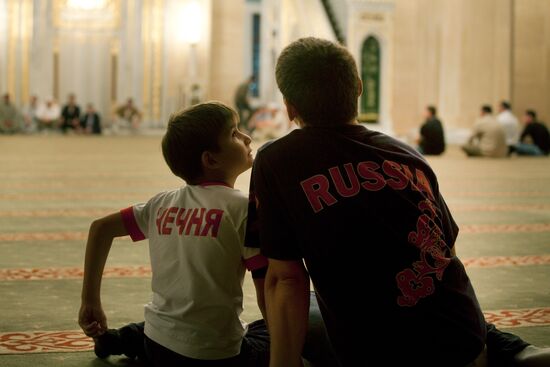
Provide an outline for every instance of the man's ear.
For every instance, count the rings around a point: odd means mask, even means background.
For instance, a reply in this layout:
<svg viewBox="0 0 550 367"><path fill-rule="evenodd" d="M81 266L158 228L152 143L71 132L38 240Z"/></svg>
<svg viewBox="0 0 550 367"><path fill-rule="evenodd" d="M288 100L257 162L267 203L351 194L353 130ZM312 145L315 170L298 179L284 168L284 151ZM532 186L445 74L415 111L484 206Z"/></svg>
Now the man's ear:
<svg viewBox="0 0 550 367"><path fill-rule="evenodd" d="M204 151L201 156L201 162L204 168L213 169L215 169L219 167L219 163L218 161L212 153L208 151Z"/></svg>
<svg viewBox="0 0 550 367"><path fill-rule="evenodd" d="M363 84L361 79L359 79L358 82L358 97L362 95L363 89Z"/></svg>
<svg viewBox="0 0 550 367"><path fill-rule="evenodd" d="M296 118L298 117L298 112L294 106L295 105L293 105L285 99L284 98L284 103L286 107L289 120L292 121Z"/></svg>

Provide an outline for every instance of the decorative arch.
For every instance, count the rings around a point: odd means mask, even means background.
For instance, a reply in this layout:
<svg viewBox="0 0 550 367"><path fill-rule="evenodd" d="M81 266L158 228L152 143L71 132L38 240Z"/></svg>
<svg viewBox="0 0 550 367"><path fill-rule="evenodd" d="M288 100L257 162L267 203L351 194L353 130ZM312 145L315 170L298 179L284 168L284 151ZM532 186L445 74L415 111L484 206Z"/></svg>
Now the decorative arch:
<svg viewBox="0 0 550 367"><path fill-rule="evenodd" d="M359 119L363 122L375 123L379 121L380 113L380 83L381 77L380 42L375 36L369 36L363 43L361 51L361 77L363 84L363 92L360 101L360 110Z"/></svg>

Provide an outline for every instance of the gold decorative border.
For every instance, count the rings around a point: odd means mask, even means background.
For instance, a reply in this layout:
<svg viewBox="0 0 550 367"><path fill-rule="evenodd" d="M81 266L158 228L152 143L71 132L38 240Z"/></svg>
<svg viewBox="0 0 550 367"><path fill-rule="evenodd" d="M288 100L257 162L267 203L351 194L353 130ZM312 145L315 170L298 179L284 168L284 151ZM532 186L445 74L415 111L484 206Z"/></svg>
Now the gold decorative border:
<svg viewBox="0 0 550 367"><path fill-rule="evenodd" d="M68 4L69 0L54 0L52 10L53 24L55 28L68 29L82 29L105 30L120 28L121 21L121 7L120 0L106 0L106 6L102 9L93 11L98 13L99 16L85 22L80 19L72 20L64 19L62 15L69 8ZM84 10L80 10L80 12L87 12ZM89 15L92 11L87 11Z"/></svg>
<svg viewBox="0 0 550 367"><path fill-rule="evenodd" d="M151 109L150 106L151 62L151 19L152 5L151 7L152 0L143 0L142 17L142 33L143 55L143 84L142 88L143 98L143 114L144 118L149 118Z"/></svg>
<svg viewBox="0 0 550 367"><path fill-rule="evenodd" d="M17 74L16 70L17 64L17 51L16 51L19 27L20 1L8 1L7 4L8 34L7 71L7 91L13 99L16 92L16 84Z"/></svg>
<svg viewBox="0 0 550 367"><path fill-rule="evenodd" d="M22 60L21 81L21 101L25 103L29 100L30 90L30 44L32 39L33 25L33 0L24 0L23 5L21 23L21 28L22 32L21 37L21 56Z"/></svg>
<svg viewBox="0 0 550 367"><path fill-rule="evenodd" d="M112 107L116 106L118 95L118 80L119 60L120 46L118 40L113 38L111 41L110 52L110 102Z"/></svg>
<svg viewBox="0 0 550 367"><path fill-rule="evenodd" d="M153 39L154 57L153 64L154 62L153 77L153 93L152 97L153 111L153 119L157 122L160 120L161 112L162 76L162 51L163 29L163 12L164 0L154 0L154 10L153 31L154 35Z"/></svg>
<svg viewBox="0 0 550 367"><path fill-rule="evenodd" d="M142 15L142 36L144 60L143 65L143 114L146 119L151 119L158 122L161 117L162 77L162 72L163 56L162 52L163 40L163 16L164 0L144 0Z"/></svg>
<svg viewBox="0 0 550 367"><path fill-rule="evenodd" d="M59 79L60 74L59 71L60 55L58 49L56 49L53 53L53 86L52 94L55 100L59 101Z"/></svg>

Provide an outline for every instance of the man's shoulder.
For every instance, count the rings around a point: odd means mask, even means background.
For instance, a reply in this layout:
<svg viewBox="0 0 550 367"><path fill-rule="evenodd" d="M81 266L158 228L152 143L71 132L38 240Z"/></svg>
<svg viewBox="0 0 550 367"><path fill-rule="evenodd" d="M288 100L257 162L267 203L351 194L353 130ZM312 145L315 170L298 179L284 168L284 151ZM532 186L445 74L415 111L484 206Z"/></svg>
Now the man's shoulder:
<svg viewBox="0 0 550 367"><path fill-rule="evenodd" d="M540 129L543 130L548 130L548 129L547 125L543 122L539 121L537 121L532 124L528 124L527 127L529 127L531 125L535 126Z"/></svg>
<svg viewBox="0 0 550 367"><path fill-rule="evenodd" d="M258 149L258 153L264 155L268 155L281 149L288 149L290 144L291 145L302 135L300 129L297 129L279 138L270 140L266 142Z"/></svg>
<svg viewBox="0 0 550 367"><path fill-rule="evenodd" d="M519 123L519 122L516 116L509 110L505 110L496 115L496 121L500 122L501 123Z"/></svg>
<svg viewBox="0 0 550 367"><path fill-rule="evenodd" d="M441 127L442 125L442 123L440 119L436 117L426 120L425 125L433 128L437 127Z"/></svg>
<svg viewBox="0 0 550 367"><path fill-rule="evenodd" d="M476 120L476 124L481 125L486 125L498 123L496 117L491 115L486 115L481 117L480 117Z"/></svg>

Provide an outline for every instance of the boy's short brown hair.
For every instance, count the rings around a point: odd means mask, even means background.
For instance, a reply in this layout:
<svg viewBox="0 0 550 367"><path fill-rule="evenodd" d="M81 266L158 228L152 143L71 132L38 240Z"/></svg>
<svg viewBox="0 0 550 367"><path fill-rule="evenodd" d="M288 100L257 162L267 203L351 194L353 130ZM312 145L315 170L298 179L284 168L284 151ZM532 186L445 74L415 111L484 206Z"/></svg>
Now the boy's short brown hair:
<svg viewBox="0 0 550 367"><path fill-rule="evenodd" d="M284 49L278 59L276 69L276 78L278 86L285 99L294 106L305 123L311 125L336 125L346 123L357 116L359 89L359 78L356 64L351 54L345 48L330 41L310 37L297 40Z"/></svg>
<svg viewBox="0 0 550 367"><path fill-rule="evenodd" d="M238 118L236 112L231 108L219 102L207 102L198 104L173 114L171 116L168 122L167 130L162 140L162 151L164 159L173 173L184 180L189 184L194 184L203 175L202 162L202 153L206 151L217 152L219 148L218 140L222 131Z"/></svg>

